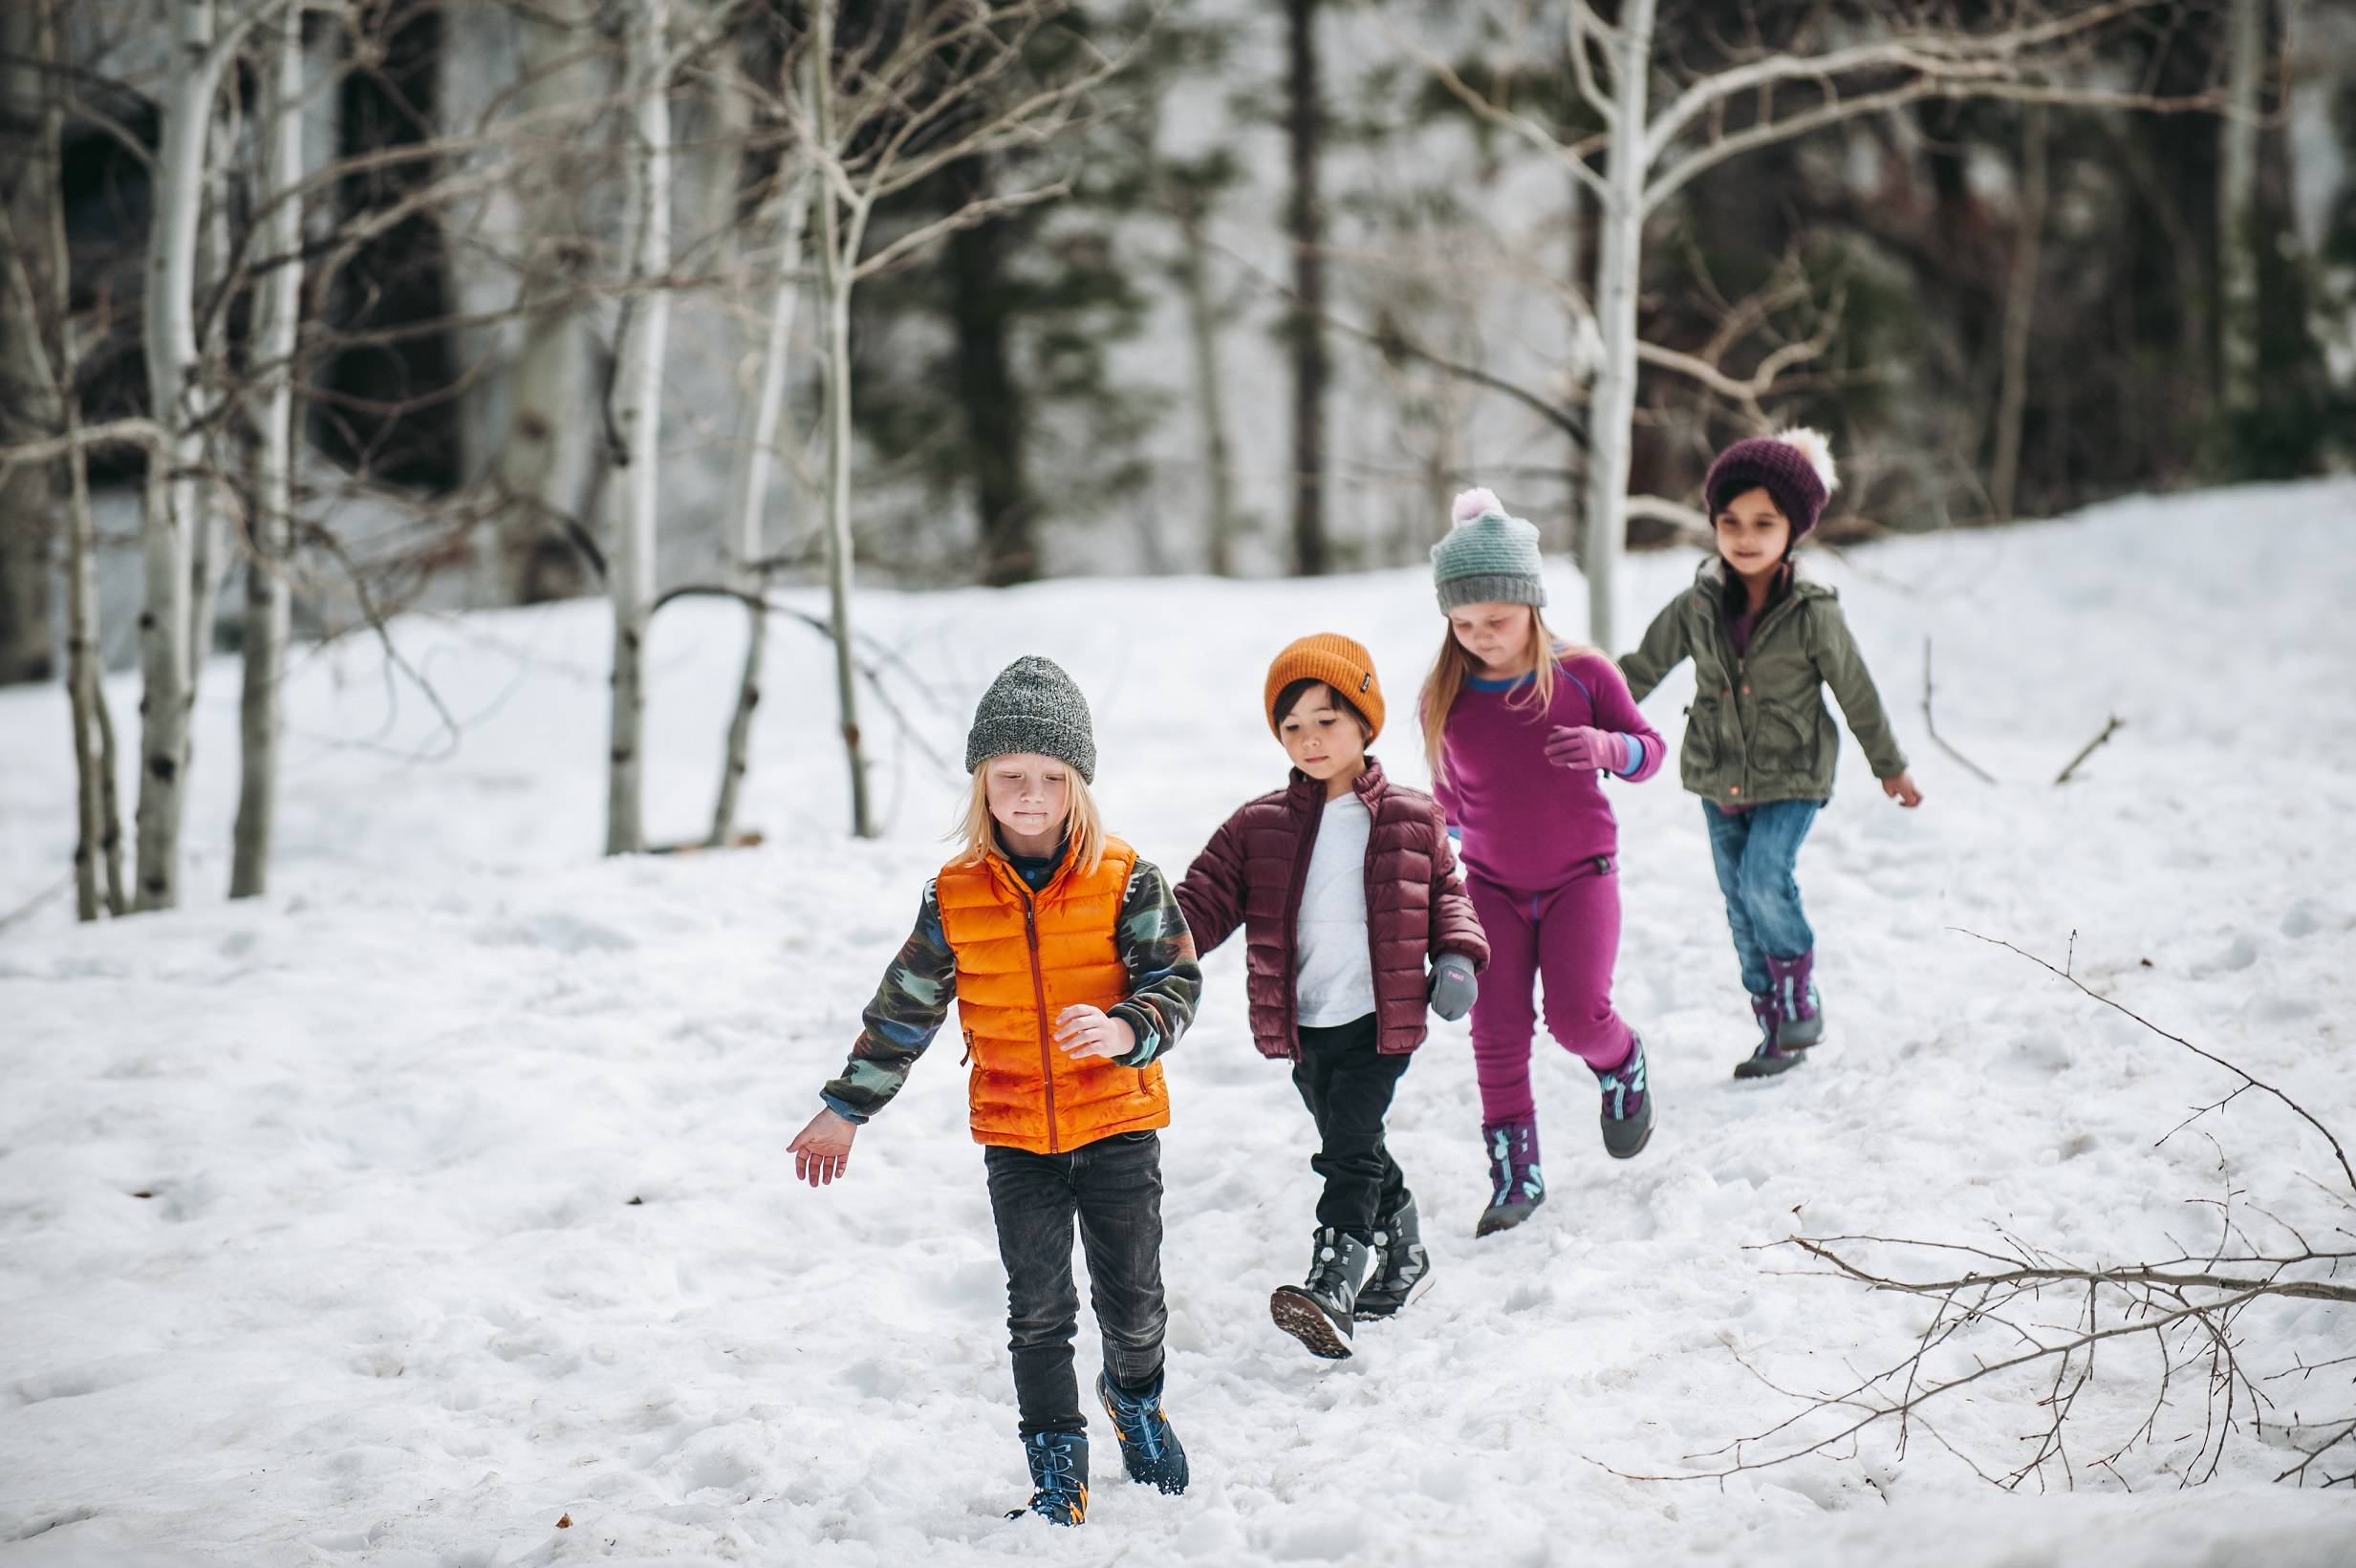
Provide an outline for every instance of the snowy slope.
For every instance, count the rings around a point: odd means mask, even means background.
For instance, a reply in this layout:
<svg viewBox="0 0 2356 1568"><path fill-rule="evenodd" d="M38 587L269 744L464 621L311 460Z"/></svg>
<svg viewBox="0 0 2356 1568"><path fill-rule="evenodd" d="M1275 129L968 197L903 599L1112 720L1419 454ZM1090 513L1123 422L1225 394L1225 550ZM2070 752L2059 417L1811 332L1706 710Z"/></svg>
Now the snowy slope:
<svg viewBox="0 0 2356 1568"><path fill-rule="evenodd" d="M1072 1536L999 1517L1023 1495L995 1248L953 1055L926 1061L832 1190L791 1187L783 1156L915 908L955 787L912 744L885 745L886 839L851 844L817 639L781 631L745 820L770 834L760 851L598 864L606 620L594 605L401 625L398 640L464 729L454 751L424 700L362 643L310 655L295 677L279 892L254 906L219 903L234 785L234 664L208 671L198 733L187 911L83 930L53 900L0 942L0 1563L507 1564L589 1561L1189 1563L2356 1564L2356 1497L2269 1486L2290 1450L2247 1429L2212 1485L2176 1487L2201 1407L2188 1384L2149 1446L2046 1496L2001 1494L1921 1431L1718 1483L1645 1481L1794 1413L1789 1397L1900 1355L1927 1310L1809 1277L1762 1245L1799 1229L1984 1241L1996 1227L2079 1256L2122 1258L2209 1236L2228 1184L2314 1235L2346 1223L2321 1139L2255 1096L2159 1142L2233 1081L1959 927L2055 956L2146 1016L2270 1079L2354 1134L2356 734L2342 629L2356 591L2356 486L2345 482L2121 505L2046 527L1908 540L1827 561L1930 800L1911 815L1880 798L1854 750L1803 864L1833 1027L1814 1063L1763 1088L1727 1081L1747 1023L1695 804L1667 778L1619 792L1628 907L1619 999L1650 1041L1662 1128L1642 1159L1614 1167L1595 1141L1592 1079L1546 1043L1537 1057L1553 1201L1520 1232L1471 1244L1483 1182L1464 1032L1444 1027L1404 1081L1393 1136L1437 1246L1436 1290L1344 1365L1313 1363L1265 1322L1264 1292L1301 1268L1313 1198L1305 1111L1245 1036L1239 952L1214 956L1204 1016L1171 1065L1178 1122L1166 1139L1172 1413L1195 1456L1193 1493L1170 1500L1126 1489L1101 1429L1092 1521ZM1426 582L1396 573L1320 583L1114 582L861 601L865 626L924 676L895 686L931 748L956 758L972 696L1015 653L1048 652L1075 671L1096 706L1109 820L1175 872L1233 805L1282 776L1256 702L1266 657L1299 632L1342 629L1372 644L1399 714L1438 640ZM705 815L741 632L733 611L688 603L657 624L650 793L657 837L688 837ZM54 883L71 845L62 698L0 696L0 912ZM1935 1409L1939 1437L1986 1467L2018 1464L2037 1385L2010 1382ZM2352 1319L2316 1303L2249 1321L2266 1371L2348 1354ZM2124 1346L2082 1405L2082 1465L2141 1419L2151 1357ZM1982 786L1927 741L1919 705L1923 638L1935 639L1939 731L2003 782ZM1691 572L1687 556L1632 562L1627 613L1640 618ZM2356 1406L2345 1368L2277 1389L2313 1416ZM2129 721L2064 790L2047 781L2112 712ZM1422 777L1405 724L1378 749L1400 775ZM1672 732L1684 696L1675 679L1647 707Z"/></svg>

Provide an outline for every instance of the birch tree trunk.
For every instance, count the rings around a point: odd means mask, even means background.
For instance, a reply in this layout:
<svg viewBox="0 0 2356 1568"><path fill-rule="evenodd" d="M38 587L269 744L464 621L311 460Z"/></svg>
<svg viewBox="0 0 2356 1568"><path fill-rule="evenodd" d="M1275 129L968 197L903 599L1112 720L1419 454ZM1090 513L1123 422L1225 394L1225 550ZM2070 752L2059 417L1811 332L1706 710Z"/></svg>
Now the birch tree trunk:
<svg viewBox="0 0 2356 1568"><path fill-rule="evenodd" d="M2219 183L2219 235L2222 308L2220 345L2224 410L2229 418L2252 411L2258 403L2258 242L2259 155L2267 29L2267 0L2232 0L2227 49L2228 85Z"/></svg>
<svg viewBox="0 0 2356 1568"><path fill-rule="evenodd" d="M26 437L49 437L58 430L55 383L43 342L42 307L32 280L43 268L32 247L46 246L57 174L56 144L47 120L41 44L48 32L46 10L40 4L15 0L0 11L0 165L8 166L8 255L0 255L11 275L0 278L0 318L9 328L0 337L0 435L21 415ZM17 465L0 480L0 685L49 680L54 672L49 558L56 470L45 463Z"/></svg>
<svg viewBox="0 0 2356 1568"><path fill-rule="evenodd" d="M256 197L267 217L258 247L270 265L255 294L252 358L265 382L255 419L259 438L247 577L241 704L241 785L233 840L231 898L257 896L266 891L273 831L277 742L283 721L281 695L290 621L288 566L292 553L292 466L295 454L293 368L302 285L301 249L302 107L304 66L299 11L290 13L268 42L260 79L263 171Z"/></svg>
<svg viewBox="0 0 2356 1568"><path fill-rule="evenodd" d="M110 913L119 916L132 909L131 895L124 872L124 847L119 793L119 755L111 709L103 686L93 675L96 691L94 708L98 742L98 771L106 884L106 901ZM76 522L86 524L90 517L86 485L77 499L81 509ZM94 614L93 653L97 647Z"/></svg>
<svg viewBox="0 0 2356 1568"><path fill-rule="evenodd" d="M588 131L551 120L568 104L590 105L606 91L591 0L541 0L518 12L523 82L515 94L519 112L534 116L533 150L520 161L516 195L523 213L518 309L523 317L522 341L507 377L508 421L491 468L506 507L494 526L494 588L501 602L531 603L580 595L589 585L581 555L567 534L566 524L586 528L596 475L595 374L582 309L567 299L586 283L592 247L580 212L587 172L563 144Z"/></svg>
<svg viewBox="0 0 2356 1568"><path fill-rule="evenodd" d="M215 646L215 625L228 567L226 529L230 510L238 505L227 458L233 437L216 430L205 435L206 462L199 488L197 526L193 533L188 679L192 705L206 663ZM239 119L233 92L217 96L214 105L208 174L199 230L199 255L194 289L199 291L224 287L233 255L232 216L239 153ZM199 346L205 382L213 386L227 385L227 301L213 312L209 333Z"/></svg>
<svg viewBox="0 0 2356 1568"><path fill-rule="evenodd" d="M789 182L778 217L781 243L768 315L768 327L755 395L742 410L727 517L735 534L732 586L759 600L768 581L764 516L789 366L790 334L801 285L800 274L808 204L800 182ZM733 838L742 784L748 767L750 733L761 696L761 672L766 654L768 615L758 602L748 605L748 642L726 741L722 779L707 845L724 848Z"/></svg>
<svg viewBox="0 0 2356 1568"><path fill-rule="evenodd" d="M671 0L636 0L628 25L629 91L634 139L630 161L635 233L630 272L634 290L625 303L616 352L614 423L619 444L616 536L609 558L615 628L607 854L637 853L645 849L642 791L645 692L644 643L654 587L662 379L669 311L671 166L668 47Z"/></svg>
<svg viewBox="0 0 2356 1568"><path fill-rule="evenodd" d="M2034 102L2024 109L2021 195L2019 225L2007 291L1991 498L1996 518L2006 521L2015 516L2027 393L2029 351L2048 201L2047 108Z"/></svg>
<svg viewBox="0 0 2356 1568"><path fill-rule="evenodd" d="M193 533L201 504L203 394L194 322L194 276L211 99L221 66L213 50L214 0L177 0L175 38L155 169L144 323L152 412L164 433L162 448L151 454L142 525L145 603L140 621L143 684L138 822L138 909L172 908L179 900L179 862L191 698L188 660Z"/></svg>
<svg viewBox="0 0 2356 1568"><path fill-rule="evenodd" d="M1318 184L1325 128L1316 32L1318 0L1287 0L1288 57L1287 138L1292 185L1287 219L1293 260L1295 304L1290 326L1293 368L1292 498L1295 571L1313 576L1329 570L1330 559L1325 508L1326 447L1325 407L1329 369L1324 333L1325 293L1323 211Z"/></svg>
<svg viewBox="0 0 2356 1568"><path fill-rule="evenodd" d="M852 427L852 369L849 335L851 293L865 225L865 206L854 208L848 226L843 222L840 193L822 177L818 208L821 293L825 302L826 413L829 436L826 479L828 566L832 635L835 645L838 709L850 773L854 834L861 838L875 837L857 712L850 591L853 569L853 540L849 518ZM821 157L832 160L840 156L835 139L833 80L834 38L838 0L821 0L815 8L811 94Z"/></svg>
<svg viewBox="0 0 2356 1568"><path fill-rule="evenodd" d="M20 173L0 216L0 385L29 436L76 435L78 423L72 370L74 351L61 195L56 179L64 122L55 0L35 0L0 17L0 142ZM76 480L66 534L68 602L67 681L76 773L77 841L74 859L77 918L95 921L101 908L98 883L103 801L97 766L95 719L95 585L87 527L89 518L82 454L70 445L64 459ZM55 496L54 472L46 464L18 468L0 495L0 526L37 539ZM46 609L46 570L39 578ZM41 654L47 657L45 614Z"/></svg>
<svg viewBox="0 0 2356 1568"><path fill-rule="evenodd" d="M1603 353L1591 404L1585 568L1589 595L1589 642L1610 654L1615 646L1616 588L1625 543L1632 421L1637 386L1638 295L1648 165L1648 78L1656 0L1627 0L1617 29L1607 34L1612 65L1614 118L1606 156L1606 188L1598 215L1601 237L1596 310ZM1585 40L1574 33L1573 48L1586 48Z"/></svg>

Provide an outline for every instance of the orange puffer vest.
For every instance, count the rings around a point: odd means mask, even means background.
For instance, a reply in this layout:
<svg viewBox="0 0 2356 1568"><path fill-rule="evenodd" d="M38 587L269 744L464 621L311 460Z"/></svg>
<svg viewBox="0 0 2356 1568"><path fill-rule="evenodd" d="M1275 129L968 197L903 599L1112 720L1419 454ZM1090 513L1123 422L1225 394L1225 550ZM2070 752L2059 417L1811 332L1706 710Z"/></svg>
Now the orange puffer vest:
<svg viewBox="0 0 2356 1568"><path fill-rule="evenodd" d="M1171 1112L1159 1062L1138 1070L1100 1057L1075 1062L1052 1042L1053 1020L1066 1007L1085 1003L1108 1010L1129 996L1129 977L1116 945L1118 920L1136 858L1134 848L1110 838L1096 870L1082 875L1067 863L1036 896L995 851L979 864L952 864L938 873L936 891L944 935L956 957L958 1003L967 1047L971 1128L976 1142L1045 1153L1064 1152L1115 1134L1167 1127Z"/></svg>

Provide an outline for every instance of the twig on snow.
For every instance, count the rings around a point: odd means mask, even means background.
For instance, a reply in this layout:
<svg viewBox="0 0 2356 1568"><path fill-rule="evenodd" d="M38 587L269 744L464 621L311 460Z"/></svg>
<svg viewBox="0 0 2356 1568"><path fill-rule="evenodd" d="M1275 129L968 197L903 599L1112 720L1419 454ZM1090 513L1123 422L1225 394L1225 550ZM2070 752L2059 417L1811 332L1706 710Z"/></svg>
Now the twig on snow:
<svg viewBox="0 0 2356 1568"><path fill-rule="evenodd" d="M2055 787L2066 784L2079 766L2096 750L2107 742L2127 722L2115 714L2110 716L2104 729L2078 753L2054 780Z"/></svg>
<svg viewBox="0 0 2356 1568"><path fill-rule="evenodd" d="M1995 777L1968 758L1939 735L1935 727L1933 709L1933 640L1926 635L1924 659L1922 706L1927 733L1941 749L1983 782L1992 785L1997 784Z"/></svg>

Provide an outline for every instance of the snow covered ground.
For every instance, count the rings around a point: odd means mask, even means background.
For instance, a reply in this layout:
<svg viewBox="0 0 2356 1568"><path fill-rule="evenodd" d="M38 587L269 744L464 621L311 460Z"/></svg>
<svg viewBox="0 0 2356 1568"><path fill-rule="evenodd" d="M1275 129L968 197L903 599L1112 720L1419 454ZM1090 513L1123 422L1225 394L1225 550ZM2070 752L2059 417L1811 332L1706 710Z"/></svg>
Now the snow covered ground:
<svg viewBox="0 0 2356 1568"><path fill-rule="evenodd" d="M2082 1467L2141 1419L2152 1358L2123 1344L2080 1407L2077 1490L2003 1494L1920 1430L1719 1482L1624 1479L1713 1469L1703 1455L1796 1411L1781 1389L1827 1388L1900 1355L1928 1309L1812 1277L1763 1245L1801 1229L1985 1241L1997 1228L2084 1257L2137 1257L2210 1237L2228 1185L2315 1236L2350 1223L2322 1139L2257 1096L2160 1140L2233 1080L1959 927L2055 956L2104 992L2285 1088L2356 1134L2356 728L2345 630L2356 591L2356 484L2344 482L2117 505L2051 526L1902 541L1828 561L1930 800L1916 814L1883 800L1855 754L1802 863L1833 1024L1814 1062L1772 1085L1729 1082L1747 1024L1697 811L1670 777L1619 792L1628 911L1619 999L1650 1041L1662 1129L1634 1163L1603 1158L1589 1077L1547 1043L1537 1058L1553 1199L1527 1227L1474 1246L1483 1176L1464 1032L1443 1027L1404 1081L1393 1136L1437 1246L1435 1291L1342 1365L1313 1362L1266 1323L1264 1293L1303 1266L1313 1195L1305 1111L1246 1038L1238 951L1214 956L1204 1015L1171 1067L1178 1122L1166 1138L1172 1412L1194 1455L1195 1489L1175 1500L1125 1488L1102 1429L1092 1522L1070 1536L1000 1517L1023 1496L993 1234L953 1052L926 1061L834 1189L794 1188L783 1157L914 909L956 785L878 713L887 837L853 844L819 641L781 627L745 818L769 838L752 852L599 863L606 620L595 605L401 625L399 643L463 728L455 746L417 690L362 642L306 655L294 678L278 891L258 904L222 903L234 789L234 664L207 671L197 735L186 911L82 929L55 898L0 937L0 1562L467 1565L595 1561L1192 1563L2325 1564L2356 1564L2356 1496L2271 1486L2291 1450L2244 1427L2216 1482L2177 1488L2203 1409L2194 1378L2113 1476ZM1265 659L1295 634L1340 629L1371 643L1400 714L1440 634L1424 579L1394 573L1320 583L1104 582L862 601L864 624L930 683L895 682L925 745L955 760L972 697L1017 652L1063 659L1095 703L1110 822L1175 873L1233 805L1282 777L1257 704ZM706 814L742 628L732 608L687 602L657 623L650 794L658 838L694 836ZM55 882L73 828L61 694L0 695L0 913ZM1933 1407L1939 1437L1986 1468L2017 1465L2040 1385L2014 1381ZM2264 1372L2349 1353L2350 1315L2314 1302L2247 1320ZM1920 707L1924 638L1935 640L1939 730L2002 782L1981 785L1927 741ZM1632 562L1627 612L1638 624L1692 569L1684 554ZM2356 1406L2345 1368L2270 1387L2311 1419ZM2048 781L2114 712L2128 724L2061 790ZM1405 722L1378 749L1400 775L1423 777ZM1684 693L1675 679L1647 706L1673 734Z"/></svg>

